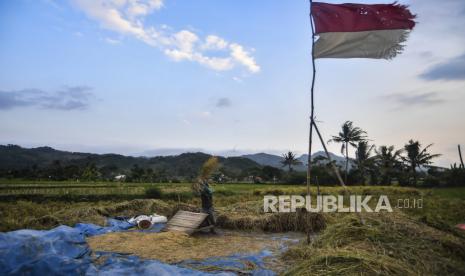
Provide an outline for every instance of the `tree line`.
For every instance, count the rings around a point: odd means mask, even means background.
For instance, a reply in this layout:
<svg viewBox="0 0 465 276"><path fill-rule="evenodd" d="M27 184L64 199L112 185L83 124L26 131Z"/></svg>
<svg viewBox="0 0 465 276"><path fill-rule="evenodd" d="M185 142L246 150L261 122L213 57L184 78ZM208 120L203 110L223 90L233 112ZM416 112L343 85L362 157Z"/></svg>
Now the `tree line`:
<svg viewBox="0 0 465 276"><path fill-rule="evenodd" d="M441 155L429 152L433 144L423 146L419 141L412 139L407 142L403 148L397 149L391 145L382 145L377 147L368 139L367 132L356 126L350 121L346 121L337 135L332 136L328 143L337 143L341 145L340 151L345 158L344 168L338 167L343 170L345 183L349 185L391 185L396 184L406 186L465 186L465 168L461 165L454 164L449 168L441 168L432 165L434 159ZM322 184L337 183L337 179L332 175L328 175L330 167L329 161L322 165L325 158L318 158L312 161L312 181ZM292 152L287 152L283 157L283 166L288 167L289 174L297 174L292 172L292 166L300 163ZM355 155L351 158L348 151L351 147L355 149ZM301 172L300 181L304 181L304 176Z"/></svg>
<svg viewBox="0 0 465 276"><path fill-rule="evenodd" d="M375 146L368 137L367 132L356 126L351 121L347 121L342 126L338 134L331 137L328 143L339 143L341 153L345 158L344 165L333 160L332 164L323 156L312 157L312 183L322 185L335 185L338 181L332 170L333 165L341 169L346 185L391 185L414 186L465 186L465 170L463 166L454 164L447 168L434 167L432 161L441 154L431 153L432 143L424 146L418 140L410 139L401 149L390 145ZM168 182L189 182L195 180L202 164L211 156L203 153L186 153L178 156L146 158L137 158L114 155L90 155L75 153L61 152L48 148L27 150L14 145L2 146L6 157L2 159L5 163L0 170L0 178L35 180L112 181L145 182L153 183ZM212 180L219 183L234 182L275 183L302 184L306 183L306 172L294 171L294 167L301 164L294 153L289 151L282 156L282 167L262 166L249 159L239 157L219 158L221 167L211 175ZM48 159L38 153L44 153L59 159ZM355 150L353 156L348 155L351 148ZM29 165L15 166L21 162ZM119 175L124 175L124 178L115 178ZM12 165L8 168L7 163Z"/></svg>

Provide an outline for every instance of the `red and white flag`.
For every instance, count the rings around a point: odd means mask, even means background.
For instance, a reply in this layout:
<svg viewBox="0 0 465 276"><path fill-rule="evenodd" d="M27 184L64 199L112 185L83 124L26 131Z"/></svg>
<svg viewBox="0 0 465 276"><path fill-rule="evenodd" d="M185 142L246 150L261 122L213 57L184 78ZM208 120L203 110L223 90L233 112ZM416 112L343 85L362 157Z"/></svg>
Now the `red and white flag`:
<svg viewBox="0 0 465 276"><path fill-rule="evenodd" d="M358 4L331 4L315 2L311 6L312 11L312 15L315 25L315 32L319 37L314 46L314 58L364 58L387 59L393 58L404 49L402 43L406 41L409 33L415 25L414 16L408 9L407 6L396 4L376 4L372 5Z"/></svg>

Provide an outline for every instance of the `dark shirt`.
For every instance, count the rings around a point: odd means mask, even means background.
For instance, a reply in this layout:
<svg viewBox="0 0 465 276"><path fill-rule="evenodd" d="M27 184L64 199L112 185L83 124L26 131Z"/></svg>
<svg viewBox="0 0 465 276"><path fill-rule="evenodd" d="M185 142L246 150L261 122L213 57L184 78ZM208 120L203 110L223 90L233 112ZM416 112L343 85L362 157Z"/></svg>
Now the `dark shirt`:
<svg viewBox="0 0 465 276"><path fill-rule="evenodd" d="M213 206L212 191L209 186L209 185L204 183L205 184L202 184L201 194L200 192L202 204L202 209L207 210L211 209Z"/></svg>

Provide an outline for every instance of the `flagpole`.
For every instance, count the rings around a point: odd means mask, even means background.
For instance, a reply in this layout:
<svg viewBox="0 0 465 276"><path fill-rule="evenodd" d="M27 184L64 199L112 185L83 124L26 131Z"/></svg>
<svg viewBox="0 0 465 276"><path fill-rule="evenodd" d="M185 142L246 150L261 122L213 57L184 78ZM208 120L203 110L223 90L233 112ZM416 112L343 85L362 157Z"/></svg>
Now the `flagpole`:
<svg viewBox="0 0 465 276"><path fill-rule="evenodd" d="M315 36L315 32L312 17L312 5L314 1L310 0L310 21L312 32L312 49L311 53L312 59L312 79L310 95L311 106L310 117L309 140L308 148L307 171L307 195L310 195L311 173L311 166L312 144L313 129L314 121L314 91L316 72L314 53Z"/></svg>
<svg viewBox="0 0 465 276"><path fill-rule="evenodd" d="M315 128L316 132L326 154L329 163L331 164L340 184L343 187L345 195L350 196L350 193L342 178L336 165L332 161L324 140L318 128L314 119L314 90L316 74L315 57L314 51L315 41L315 32L312 14L312 7L313 1L309 0L310 2L310 20L312 32L312 49L311 53L312 57L312 73L311 96L311 112L310 119L309 142L308 154L307 177L307 195L310 195L311 171L311 164L312 144L313 128ZM360 220L361 224L365 224L364 220L360 212L357 212L357 206L355 211Z"/></svg>

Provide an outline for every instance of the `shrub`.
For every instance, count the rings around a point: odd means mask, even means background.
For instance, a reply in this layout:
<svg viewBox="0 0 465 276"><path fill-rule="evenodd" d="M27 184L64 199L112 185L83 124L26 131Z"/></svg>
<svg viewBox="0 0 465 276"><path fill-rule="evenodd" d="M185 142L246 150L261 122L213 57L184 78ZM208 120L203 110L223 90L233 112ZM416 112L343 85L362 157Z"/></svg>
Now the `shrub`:
<svg viewBox="0 0 465 276"><path fill-rule="evenodd" d="M283 190L279 189L275 189L271 190L268 190L263 193L266 195L274 195L276 196L283 195L286 193Z"/></svg>
<svg viewBox="0 0 465 276"><path fill-rule="evenodd" d="M164 198L162 199L181 201L185 201L194 198L194 194L190 191L184 191L182 192L173 192L163 193L162 197Z"/></svg>
<svg viewBox="0 0 465 276"><path fill-rule="evenodd" d="M217 195L228 196L232 196L237 194L234 191L230 190L216 190L218 191L214 191L214 195L216 193Z"/></svg>
<svg viewBox="0 0 465 276"><path fill-rule="evenodd" d="M162 198L162 194L163 194L160 188L158 187L150 187L145 189L145 194L147 198L151 198L158 199Z"/></svg>
<svg viewBox="0 0 465 276"><path fill-rule="evenodd" d="M441 182L439 177L431 176L433 175L429 175L424 178L421 186L424 187L436 187L441 185Z"/></svg>
<svg viewBox="0 0 465 276"><path fill-rule="evenodd" d="M456 186L454 187L461 186L465 186L465 169L457 167L458 166L454 166L449 170L448 170L444 173L447 186Z"/></svg>
<svg viewBox="0 0 465 276"><path fill-rule="evenodd" d="M286 184L304 184L306 181L306 173L304 172L292 172L287 175L284 180Z"/></svg>

